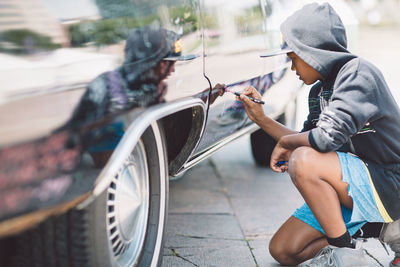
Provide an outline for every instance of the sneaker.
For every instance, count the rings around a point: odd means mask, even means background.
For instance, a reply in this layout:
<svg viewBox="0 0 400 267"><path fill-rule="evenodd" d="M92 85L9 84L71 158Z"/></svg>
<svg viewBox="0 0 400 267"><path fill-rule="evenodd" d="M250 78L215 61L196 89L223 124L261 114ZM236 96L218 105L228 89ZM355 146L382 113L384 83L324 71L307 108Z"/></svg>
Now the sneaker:
<svg viewBox="0 0 400 267"><path fill-rule="evenodd" d="M390 266L391 267L400 267L400 256L397 257L396 255L393 261L391 261Z"/></svg>
<svg viewBox="0 0 400 267"><path fill-rule="evenodd" d="M392 261L390 265L390 267L400 267L400 219L390 223L384 224L380 233L379 240L389 245L393 252L395 252L395 257Z"/></svg>
<svg viewBox="0 0 400 267"><path fill-rule="evenodd" d="M371 266L365 257L365 252L361 248L356 246L356 249L350 248L340 248L329 245L320 250L320 251L311 261L311 262L303 266L310 267L322 267L326 266L339 267L349 267L353 266L362 267L366 267Z"/></svg>

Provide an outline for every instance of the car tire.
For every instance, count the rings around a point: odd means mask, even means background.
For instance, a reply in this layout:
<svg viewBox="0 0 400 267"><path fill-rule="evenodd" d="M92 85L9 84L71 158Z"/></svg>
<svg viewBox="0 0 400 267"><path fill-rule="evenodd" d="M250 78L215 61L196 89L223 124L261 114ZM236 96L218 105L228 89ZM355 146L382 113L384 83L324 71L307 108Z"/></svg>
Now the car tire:
<svg viewBox="0 0 400 267"><path fill-rule="evenodd" d="M98 266L102 267L137 266L160 266L162 261L163 239L167 213L168 199L168 176L165 144L163 133L156 124L149 127L144 133L135 147L118 172L112 179L107 189L101 194L87 207L81 210L74 209L63 215L46 221L39 226L17 237L16 243L19 255L13 259L12 266Z"/></svg>
<svg viewBox="0 0 400 267"><path fill-rule="evenodd" d="M276 144L276 141L262 129L260 129L250 134L251 148L252 154L256 164L259 166L264 167L269 167L272 152Z"/></svg>
<svg viewBox="0 0 400 267"><path fill-rule="evenodd" d="M272 152L277 142L269 135L262 129L258 129L257 131L253 132L250 136L251 148L252 154L256 164L261 167L270 167L270 161ZM284 125L285 119L285 114L283 114L276 120Z"/></svg>

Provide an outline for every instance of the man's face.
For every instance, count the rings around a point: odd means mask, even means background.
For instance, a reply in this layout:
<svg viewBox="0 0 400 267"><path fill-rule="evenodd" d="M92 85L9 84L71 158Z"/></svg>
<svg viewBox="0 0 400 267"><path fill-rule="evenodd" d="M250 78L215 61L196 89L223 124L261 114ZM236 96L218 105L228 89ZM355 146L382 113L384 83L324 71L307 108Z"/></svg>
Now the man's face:
<svg viewBox="0 0 400 267"><path fill-rule="evenodd" d="M167 83L163 80L167 78L168 78L169 75L175 71L175 61L167 61L163 60L159 62L160 63L156 66L155 71L156 75L158 79L157 89L158 101L160 103L165 101L164 96L166 95L167 91Z"/></svg>
<svg viewBox="0 0 400 267"><path fill-rule="evenodd" d="M299 77L305 84L310 85L314 83L319 80L324 80L324 79L321 74L312 67L302 60L298 55L293 52L289 52L291 53L287 53L287 55L291 60L292 61L291 70L295 71L296 73Z"/></svg>
<svg viewBox="0 0 400 267"><path fill-rule="evenodd" d="M158 65L156 69L156 72L160 80L166 79L169 75L175 71L175 66L174 68L175 62L176 61L166 61L162 60Z"/></svg>

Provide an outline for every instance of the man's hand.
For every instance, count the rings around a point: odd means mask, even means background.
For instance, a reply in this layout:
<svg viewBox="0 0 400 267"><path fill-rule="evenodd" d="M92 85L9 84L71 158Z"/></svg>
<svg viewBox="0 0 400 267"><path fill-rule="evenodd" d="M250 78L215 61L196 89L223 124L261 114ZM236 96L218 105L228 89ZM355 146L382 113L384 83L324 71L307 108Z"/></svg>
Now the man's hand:
<svg viewBox="0 0 400 267"><path fill-rule="evenodd" d="M200 98L206 103L208 99L210 102L210 104L213 104L216 99L224 94L226 86L224 85L226 84L221 84L217 83L212 89L210 94L209 88L206 88L201 94ZM210 99L207 98L210 96Z"/></svg>
<svg viewBox="0 0 400 267"><path fill-rule="evenodd" d="M271 156L270 167L274 172L286 172L288 169L288 163L292 150L287 148L283 146L282 142L279 141L275 147L273 151ZM278 162L285 162L282 164L278 164Z"/></svg>
<svg viewBox="0 0 400 267"><path fill-rule="evenodd" d="M210 103L211 104L215 103L214 102L218 97L223 95L225 91L226 86L224 85L226 84L221 84L217 83L212 90L211 94Z"/></svg>
<svg viewBox="0 0 400 267"><path fill-rule="evenodd" d="M255 103L248 98L248 96L257 99L261 99L262 97L259 93L253 86L248 86L242 93L239 98L242 102L245 108L247 114L249 118L253 121L258 124L265 115L261 104Z"/></svg>
<svg viewBox="0 0 400 267"><path fill-rule="evenodd" d="M309 131L305 132L285 135L280 138L272 153L271 157L270 166L273 171L278 172L284 172L288 170L288 165L289 159L293 151L297 148L302 146L311 147L311 146L308 140L309 136ZM278 162L284 162L283 165L278 164Z"/></svg>

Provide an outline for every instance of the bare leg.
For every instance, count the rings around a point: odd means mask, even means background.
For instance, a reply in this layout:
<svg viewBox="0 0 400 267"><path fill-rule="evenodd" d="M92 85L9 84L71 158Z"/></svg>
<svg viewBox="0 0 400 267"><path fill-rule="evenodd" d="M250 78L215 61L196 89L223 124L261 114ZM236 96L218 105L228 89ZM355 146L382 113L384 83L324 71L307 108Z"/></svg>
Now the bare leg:
<svg viewBox="0 0 400 267"><path fill-rule="evenodd" d="M345 226L341 212L340 203L352 210L353 202L350 196L348 196L348 184L342 181L341 168L339 158L335 152L325 153L321 153L309 147L301 147L294 150L289 161L289 174L294 184L297 188L310 208L323 229L327 235L332 238L338 237L344 234L347 230ZM284 265L296 265L309 259L315 256L319 250L328 244L326 238L322 233L298 219L294 217L290 217L275 234L270 243L270 253L278 262Z"/></svg>
<svg viewBox="0 0 400 267"><path fill-rule="evenodd" d="M341 214L340 203L341 203L351 210L353 203L351 198L348 194L348 184L342 181L341 172L341 168L339 158L335 152L321 153L309 147L300 147L293 151L289 163L289 174L294 184L297 188L310 208L328 237L335 238L344 234L347 230Z"/></svg>
<svg viewBox="0 0 400 267"><path fill-rule="evenodd" d="M325 237L322 233L295 217L291 216L280 228L274 235L269 246L270 253L281 265L297 265L315 256L319 250L328 244Z"/></svg>

